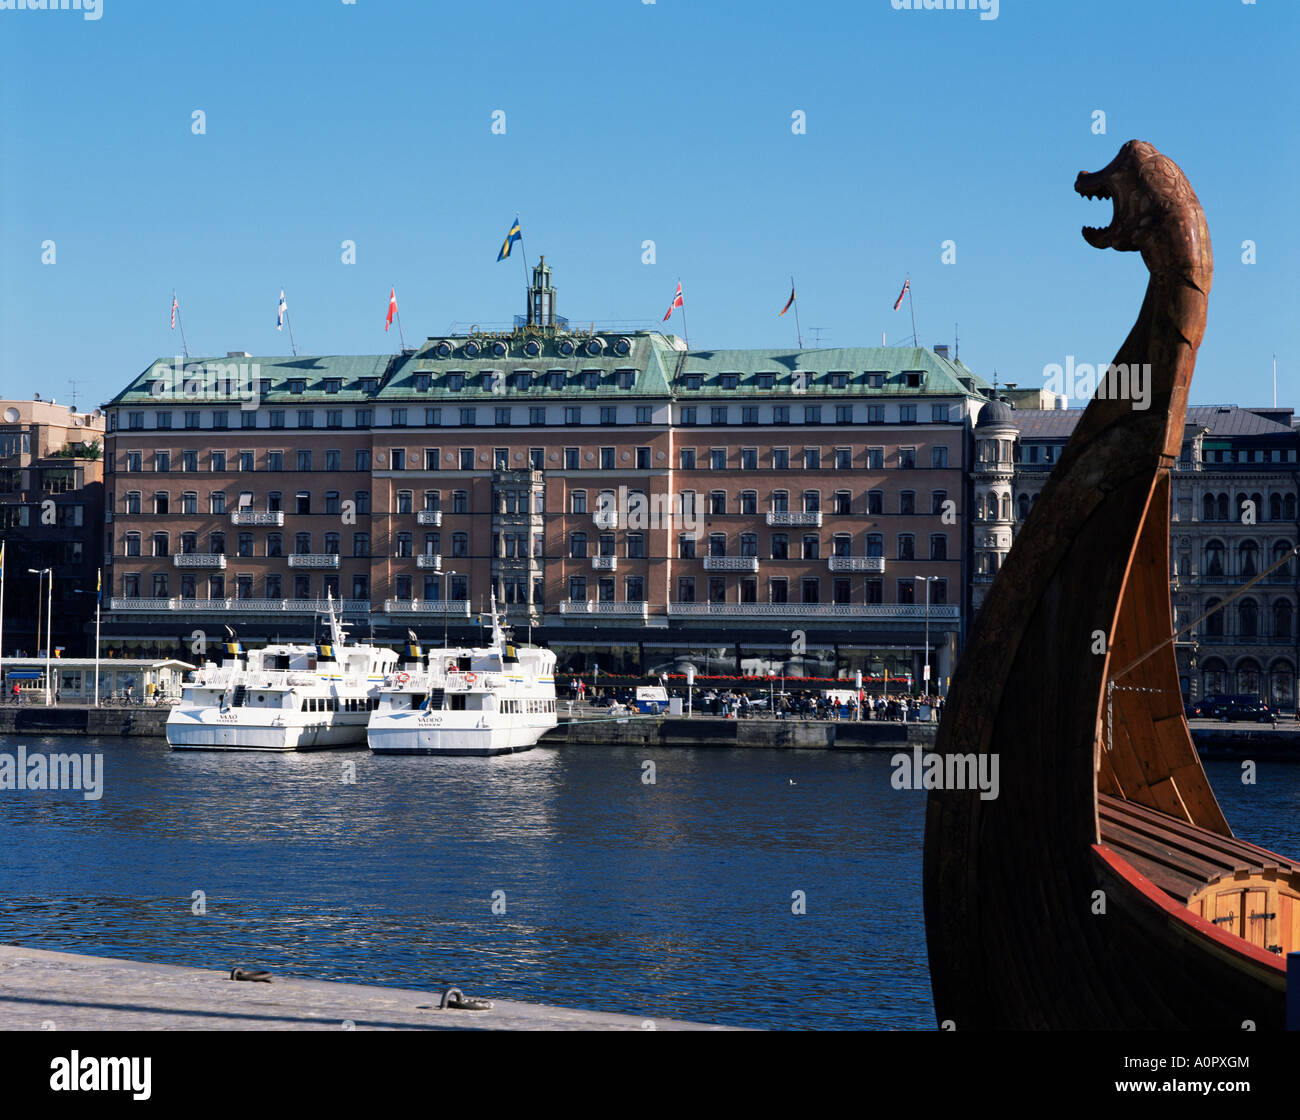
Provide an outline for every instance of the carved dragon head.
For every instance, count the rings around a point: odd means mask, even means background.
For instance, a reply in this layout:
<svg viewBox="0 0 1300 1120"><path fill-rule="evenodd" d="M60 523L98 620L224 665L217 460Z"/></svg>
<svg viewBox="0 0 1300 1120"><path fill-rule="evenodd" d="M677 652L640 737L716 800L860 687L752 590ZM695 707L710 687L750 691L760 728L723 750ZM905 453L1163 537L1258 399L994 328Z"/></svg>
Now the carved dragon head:
<svg viewBox="0 0 1300 1120"><path fill-rule="evenodd" d="M1130 139L1106 168L1093 173L1081 172L1074 183L1077 194L1094 199L1110 199L1113 203L1113 219L1107 228L1083 227L1082 236L1092 247L1141 252L1150 271L1213 269L1207 226L1196 195L1178 166L1149 143Z"/></svg>

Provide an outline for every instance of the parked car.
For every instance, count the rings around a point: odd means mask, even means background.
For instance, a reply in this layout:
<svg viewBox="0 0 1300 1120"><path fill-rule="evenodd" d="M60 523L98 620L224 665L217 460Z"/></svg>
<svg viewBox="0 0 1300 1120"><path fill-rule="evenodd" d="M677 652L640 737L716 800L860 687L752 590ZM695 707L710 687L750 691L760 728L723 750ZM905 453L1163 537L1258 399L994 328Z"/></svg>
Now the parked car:
<svg viewBox="0 0 1300 1120"><path fill-rule="evenodd" d="M1186 708L1187 718L1217 719L1221 721L1233 721L1274 722L1275 716L1271 709L1256 694L1221 694L1209 696Z"/></svg>

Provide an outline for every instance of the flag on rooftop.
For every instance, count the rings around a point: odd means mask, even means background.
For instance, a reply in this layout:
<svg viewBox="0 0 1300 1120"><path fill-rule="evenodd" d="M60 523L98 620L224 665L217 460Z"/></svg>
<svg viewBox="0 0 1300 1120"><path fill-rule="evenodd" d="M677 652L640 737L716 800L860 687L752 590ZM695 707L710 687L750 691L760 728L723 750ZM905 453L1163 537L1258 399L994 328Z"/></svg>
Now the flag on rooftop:
<svg viewBox="0 0 1300 1120"><path fill-rule="evenodd" d="M282 289L280 294L277 315L277 330L283 330L283 326L285 315L287 311L287 306L284 289Z"/></svg>
<svg viewBox="0 0 1300 1120"><path fill-rule="evenodd" d="M682 285L679 281L675 294L663 321L668 321L675 309L680 308L684 308L684 299L683 294Z"/></svg>
<svg viewBox="0 0 1300 1120"><path fill-rule="evenodd" d="M894 305L893 310L897 311L900 307L905 297L910 292L910 275L905 281L904 285Z"/></svg>
<svg viewBox="0 0 1300 1120"><path fill-rule="evenodd" d="M395 295L395 285L390 292L390 299L388 307L385 327L386 333L392 323L397 311L397 303Z"/></svg>
<svg viewBox="0 0 1300 1120"><path fill-rule="evenodd" d="M498 262L509 257L512 247L515 242L521 241L522 237L519 219L517 215L502 245L497 258Z"/></svg>

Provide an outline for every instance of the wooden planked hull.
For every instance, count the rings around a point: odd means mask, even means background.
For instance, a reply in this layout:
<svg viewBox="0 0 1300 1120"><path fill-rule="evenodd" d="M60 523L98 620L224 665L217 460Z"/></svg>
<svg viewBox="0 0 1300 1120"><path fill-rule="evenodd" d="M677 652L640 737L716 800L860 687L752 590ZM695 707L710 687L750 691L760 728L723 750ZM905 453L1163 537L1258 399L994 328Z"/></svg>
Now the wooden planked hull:
<svg viewBox="0 0 1300 1120"><path fill-rule="evenodd" d="M1114 227L1089 241L1142 251L1152 276L1137 322L1114 360L1117 365L1149 367L1149 407L1101 393L1093 399L1023 528L971 631L953 680L935 748L939 754L999 755L1000 796L982 801L977 791L933 790L927 804L924 887L928 945L937 1019L958 1029L1123 1029L1196 1027L1239 1030L1246 1019L1263 1029L1283 1026L1282 959L1228 934L1175 900L1173 881L1154 884L1105 843L1098 794L1156 811L1185 827L1181 839L1153 841L1153 868L1164 868L1158 847L1232 836L1196 754L1183 714L1173 651L1168 558L1169 472L1181 445L1189 385L1203 327L1212 266L1205 217L1180 171L1151 147L1130 142L1108 171L1118 221L1139 214L1133 243ZM1145 241L1154 226L1165 242Z"/></svg>

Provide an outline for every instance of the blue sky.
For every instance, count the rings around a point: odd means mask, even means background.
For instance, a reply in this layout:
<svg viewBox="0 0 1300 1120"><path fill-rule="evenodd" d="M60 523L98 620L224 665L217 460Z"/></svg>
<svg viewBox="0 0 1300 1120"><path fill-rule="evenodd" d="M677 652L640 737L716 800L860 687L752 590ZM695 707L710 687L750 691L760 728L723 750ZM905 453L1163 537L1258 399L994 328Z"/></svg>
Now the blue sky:
<svg viewBox="0 0 1300 1120"><path fill-rule="evenodd" d="M1192 402L1270 404L1275 352L1280 405L1300 405L1294 332L1300 235L1293 185L1300 176L1294 50L1300 39L1300 5L1291 0L1001 0L996 20L958 11L894 11L890 1L556 0L549 4L306 0L234 0L218 4L104 0L98 21L74 12L0 11L0 396L68 396L75 377L81 406L103 402L157 357L179 349L167 316L176 287L192 354L288 353L274 319L283 285L300 353L384 353L398 345L382 328L390 285L396 285L407 344L459 325L505 323L524 306L521 256L497 264L496 250L517 210L530 263L544 252L554 267L559 311L577 322L658 321L682 278L692 347L768 347L794 344L794 322L776 318L795 275L805 341L841 346L901 342L912 333L907 311L890 308L910 272L921 342L950 342L959 323L961 357L980 374L1024 386L1041 384L1045 364L1108 361L1136 316L1147 276L1137 255L1090 250L1078 228L1108 223L1111 207L1073 194L1076 171L1102 168L1129 137L1150 140L1183 166L1208 213L1217 269ZM940 263L943 241L956 242L956 264ZM356 264L341 263L343 241L356 242ZM192 133L192 111L206 113L206 134ZM493 111L505 110L505 135L492 134ZM1256 243L1256 264L1241 263L1244 240ZM655 241L656 264L642 264L644 240ZM55 241L56 264L42 264L44 241ZM1106 112L1106 134L1092 132L1096 109ZM806 133L791 131L794 111L806 113Z"/></svg>

